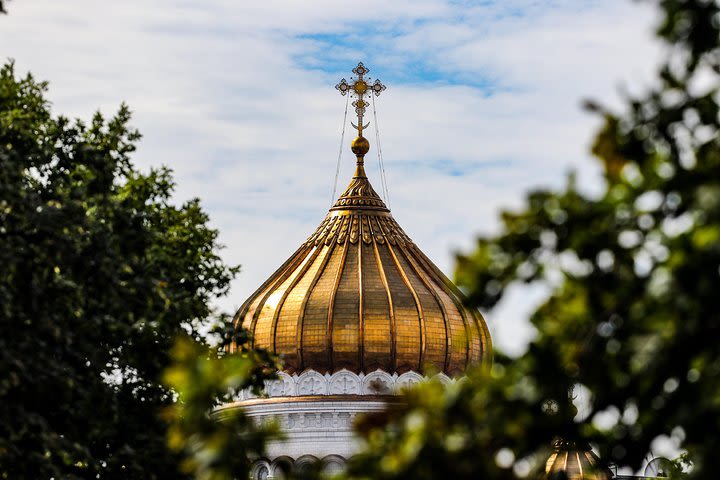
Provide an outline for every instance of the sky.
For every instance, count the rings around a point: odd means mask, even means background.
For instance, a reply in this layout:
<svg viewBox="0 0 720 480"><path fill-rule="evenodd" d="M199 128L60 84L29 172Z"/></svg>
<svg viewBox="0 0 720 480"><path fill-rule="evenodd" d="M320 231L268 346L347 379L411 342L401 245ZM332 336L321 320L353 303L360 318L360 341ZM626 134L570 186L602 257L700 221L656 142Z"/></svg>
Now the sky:
<svg viewBox="0 0 720 480"><path fill-rule="evenodd" d="M338 188L340 193L352 175L355 160L349 150L350 126L340 149L345 101L333 87L361 60L388 88L375 101L392 214L421 249L452 278L455 252L471 250L476 236L498 233L500 210L519 208L528 189L560 187L571 169L577 172L581 187L592 194L603 188L598 166L588 152L599 118L582 110L582 100L591 98L613 108L622 107L622 92L640 93L651 84L663 50L651 35L659 20L650 3L625 0L409 0L352 2L343 0L238 2L231 0L127 0L120 2L89 0L12 0L6 4L9 15L0 16L0 59L14 58L17 73L32 72L36 78L49 81L54 113L87 119L98 109L109 117L125 101L134 113L132 124L144 134L133 160L143 170L166 164L175 172L177 203L199 196L224 246L223 259L243 267L227 298L218 300L218 307L232 313L314 230L330 206L338 154L342 152ZM546 293L542 288L512 288L498 307L485 313L495 344L510 353L520 353L534 333L526 318ZM381 192L375 136L371 125L371 149L366 158L366 170L377 191Z"/></svg>

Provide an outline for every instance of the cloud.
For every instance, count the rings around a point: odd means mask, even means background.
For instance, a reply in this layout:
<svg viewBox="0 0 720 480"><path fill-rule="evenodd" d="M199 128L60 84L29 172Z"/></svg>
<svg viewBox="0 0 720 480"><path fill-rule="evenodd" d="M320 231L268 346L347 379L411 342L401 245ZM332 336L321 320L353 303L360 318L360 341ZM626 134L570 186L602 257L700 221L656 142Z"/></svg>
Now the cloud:
<svg viewBox="0 0 720 480"><path fill-rule="evenodd" d="M623 81L635 91L650 81L660 50L650 39L653 15L648 6L621 0L537 2L533 0L491 1L368 1L358 10L356 2L329 0L314 2L271 1L253 2L182 0L106 2L38 0L12 3L10 15L0 18L0 56L16 58L18 69L51 81L50 96L57 112L88 118L97 107L110 115L123 100L135 111L134 124L145 135L135 158L142 167L166 164L176 171L178 201L199 195L221 234L226 260L244 265L229 297L218 302L224 309L235 309L315 228L329 206L345 102L332 87L361 59L390 87L377 100L378 117L393 212L408 233L445 272L452 273L453 249L472 249L474 235L497 231L497 211L502 207L518 208L528 187L561 184L568 169L578 169L583 187L598 189L597 167L588 159L587 147L598 120L580 111L580 100L588 96L618 106L617 86ZM516 352L531 335L524 310L508 302L487 316L497 344ZM351 155L344 149L339 191L353 171ZM379 192L376 161L370 158L368 172Z"/></svg>

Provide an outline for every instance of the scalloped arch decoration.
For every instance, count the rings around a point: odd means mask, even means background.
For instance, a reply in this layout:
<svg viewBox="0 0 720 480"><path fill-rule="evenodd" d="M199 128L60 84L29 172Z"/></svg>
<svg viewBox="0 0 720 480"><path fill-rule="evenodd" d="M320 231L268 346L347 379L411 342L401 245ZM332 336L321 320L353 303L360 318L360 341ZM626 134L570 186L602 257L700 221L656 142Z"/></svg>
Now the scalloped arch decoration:
<svg viewBox="0 0 720 480"><path fill-rule="evenodd" d="M359 374L343 369L333 374L322 374L314 370L308 370L299 375L295 374L291 375L286 372L278 372L278 379L265 382L264 395L272 398L301 396L366 395L395 395L400 393L402 389L411 387L423 381L427 381L431 378L447 385L461 380L452 378L442 373L437 374L432 377L424 376L414 371L409 371L399 375L395 373L391 374L379 369L367 374ZM259 398L249 390L242 390L236 399L240 401Z"/></svg>

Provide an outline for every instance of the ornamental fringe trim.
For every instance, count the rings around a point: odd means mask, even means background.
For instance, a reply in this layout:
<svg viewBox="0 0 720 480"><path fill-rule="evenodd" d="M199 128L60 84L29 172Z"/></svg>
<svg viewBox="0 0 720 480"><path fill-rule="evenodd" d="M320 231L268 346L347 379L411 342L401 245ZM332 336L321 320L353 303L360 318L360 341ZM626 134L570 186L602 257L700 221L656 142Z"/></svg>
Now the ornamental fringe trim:
<svg viewBox="0 0 720 480"><path fill-rule="evenodd" d="M374 241L382 245L387 241L392 245L413 245L412 241L393 218L388 216L355 214L338 216L328 215L316 230L308 239L304 245L308 246L324 244L329 246L334 241L341 245L348 241L354 245L360 238L366 244L370 244Z"/></svg>
<svg viewBox="0 0 720 480"><path fill-rule="evenodd" d="M291 375L285 372L278 372L278 379L265 382L264 393L258 396L248 389L241 391L235 400L240 401L268 397L322 396L341 395L398 395L403 390L411 387L423 381L435 380L447 385L460 380L450 378L442 372L431 377L425 376L413 371L406 372L400 375L396 373L391 375L379 369L367 374L362 373L356 374L348 370L344 369L332 374L322 374L314 370L308 370L299 375L295 374Z"/></svg>

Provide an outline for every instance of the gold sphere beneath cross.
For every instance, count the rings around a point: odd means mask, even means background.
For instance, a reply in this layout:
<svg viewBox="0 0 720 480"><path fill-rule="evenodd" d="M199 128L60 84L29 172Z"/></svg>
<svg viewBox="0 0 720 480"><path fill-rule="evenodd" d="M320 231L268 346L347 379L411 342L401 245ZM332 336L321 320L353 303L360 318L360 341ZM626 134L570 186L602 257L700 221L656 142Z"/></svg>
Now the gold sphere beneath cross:
<svg viewBox="0 0 720 480"><path fill-rule="evenodd" d="M366 138L362 136L358 136L352 141L351 146L351 150L358 156L364 156L369 150L369 142Z"/></svg>

